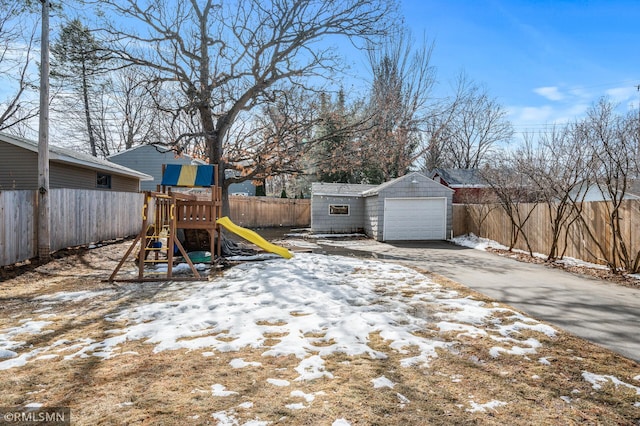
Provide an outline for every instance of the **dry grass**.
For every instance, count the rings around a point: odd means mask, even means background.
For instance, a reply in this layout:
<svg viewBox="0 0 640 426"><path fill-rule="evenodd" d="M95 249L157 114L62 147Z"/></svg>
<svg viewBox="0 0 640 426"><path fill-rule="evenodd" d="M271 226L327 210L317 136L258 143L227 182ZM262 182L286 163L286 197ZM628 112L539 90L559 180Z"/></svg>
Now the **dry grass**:
<svg viewBox="0 0 640 426"><path fill-rule="evenodd" d="M70 406L74 425L130 424L151 425L218 424L212 413L223 413L236 419L240 424L256 419L276 424L307 425L329 425L336 419L345 418L353 425L449 425L453 424L512 425L640 425L640 396L632 389L607 382L598 390L582 378L583 371L615 376L624 382L640 387L640 365L604 349L562 332L554 337L534 335L543 343L535 356L527 357L503 354L494 359L488 352L497 343L489 336L471 337L441 332L434 328L416 333L423 337L458 342L448 349L440 349L428 367L400 367L400 360L408 355L396 352L377 334L370 334L369 346L390 355L387 359L340 355L325 357L326 369L335 377L306 381L294 381L298 375L294 369L300 361L294 357L261 356L265 348L245 349L240 352L216 352L203 357L203 352L178 350L153 353L154 345L139 341L128 342L120 347L119 356L105 360L92 356L63 360L63 356L71 353L70 343L60 345L59 357L28 362L26 366L4 371L0 389L0 406L20 406L36 401L47 406ZM101 280L109 274L128 245L117 244L63 258L0 283L0 330L16 326L21 320L38 317L43 304L33 299L62 291L97 290L112 287ZM106 294L98 300L63 303L47 329L53 331L36 335L13 336L11 340L26 340L26 346L43 347L61 339L71 342L88 337L100 341L110 336L107 331L121 325L105 320L105 316L134 305L164 299L169 283L122 284L118 299ZM440 276L430 277L443 286L483 301L493 301ZM397 384L392 388L374 388L371 380L384 376ZM220 384L237 393L225 397L213 396L213 384ZM503 401L509 405L473 411L473 403L484 404L491 401ZM228 364L235 358L262 364L235 369ZM283 336L277 333L267 335L266 346L274 344ZM276 386L266 379L287 380L290 386ZM412 296L411 289L402 289L406 297ZM296 409L292 404L303 404L305 409ZM540 363L538 358L545 358L550 364Z"/></svg>

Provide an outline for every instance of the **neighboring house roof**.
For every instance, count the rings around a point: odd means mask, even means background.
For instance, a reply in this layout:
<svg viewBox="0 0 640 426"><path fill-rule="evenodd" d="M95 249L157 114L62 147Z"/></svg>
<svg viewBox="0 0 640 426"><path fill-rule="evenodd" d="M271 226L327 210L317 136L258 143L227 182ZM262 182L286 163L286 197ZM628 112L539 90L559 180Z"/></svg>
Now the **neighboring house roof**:
<svg viewBox="0 0 640 426"><path fill-rule="evenodd" d="M632 195L640 197L640 179L631 179L628 183L628 187L627 192Z"/></svg>
<svg viewBox="0 0 640 426"><path fill-rule="evenodd" d="M143 181L152 180L152 176L111 162L69 149L64 148L52 145L49 145L49 161L67 164L98 170L109 173L138 179ZM0 133L0 141L22 148L38 154L38 143L28 139L4 133Z"/></svg>
<svg viewBox="0 0 640 426"><path fill-rule="evenodd" d="M312 194L316 195L333 196L359 196L368 189L374 188L378 185L357 184L335 183L328 183L316 182L312 184Z"/></svg>
<svg viewBox="0 0 640 426"><path fill-rule="evenodd" d="M148 149L151 147L155 149L158 152L162 154L174 151L173 147L160 143L155 143L149 144L138 145L123 151L108 156L108 158L115 158L119 156L124 155L142 149ZM194 158L187 154L182 153L181 156L188 160L195 165L204 165L209 164L205 161L200 159Z"/></svg>
<svg viewBox="0 0 640 426"><path fill-rule="evenodd" d="M436 180L438 178L449 187L454 188L483 188L488 186L480 174L478 169L441 168L436 168L429 174L430 178Z"/></svg>
<svg viewBox="0 0 640 426"><path fill-rule="evenodd" d="M591 184L585 189L584 184L578 188L570 192L569 196L574 200L582 202L611 201L611 197L606 186L601 184ZM631 191L627 191L622 199L627 200L639 200L640 196L636 195Z"/></svg>
<svg viewBox="0 0 640 426"><path fill-rule="evenodd" d="M426 184L442 186L448 190L453 192L452 188L447 188L418 172L413 172L389 181L379 185L356 184L336 183L312 183L312 195L335 196L342 196L365 197L376 195L381 191L398 183L403 180L409 179L417 184L421 183Z"/></svg>

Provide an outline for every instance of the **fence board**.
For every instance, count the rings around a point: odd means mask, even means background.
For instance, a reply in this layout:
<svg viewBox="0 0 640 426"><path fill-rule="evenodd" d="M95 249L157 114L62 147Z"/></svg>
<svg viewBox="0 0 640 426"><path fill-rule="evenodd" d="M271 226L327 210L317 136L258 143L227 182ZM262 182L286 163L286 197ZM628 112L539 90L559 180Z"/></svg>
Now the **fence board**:
<svg viewBox="0 0 640 426"><path fill-rule="evenodd" d="M23 191L0 191L0 265L12 264L30 258L36 250L35 233L35 219L32 212L35 211L36 201L35 191L21 190Z"/></svg>
<svg viewBox="0 0 640 426"><path fill-rule="evenodd" d="M569 226L563 226L559 244L559 252L567 256L594 263L606 264L605 256L611 258L613 247L613 240L608 218L612 207L612 203L603 201L581 203L583 221L576 221ZM454 205L454 235L473 233L509 246L512 232L509 217L501 207L493 208L482 221L481 209L487 209L487 205ZM552 242L552 226L551 221L555 213L554 204L550 213L546 204L523 204L519 206L521 214L525 215L532 208L532 216L523 228L533 251L547 255L550 250ZM640 200L624 200L619 211L622 218L622 232L624 243L632 257L640 253ZM525 241L521 236L514 248L524 250L528 250ZM614 260L619 264L620 258Z"/></svg>
<svg viewBox="0 0 640 426"><path fill-rule="evenodd" d="M230 214L230 219L237 224L244 227L306 227L310 226L310 209L311 203L309 199L287 199L264 197L253 197L229 196Z"/></svg>
<svg viewBox="0 0 640 426"><path fill-rule="evenodd" d="M143 194L139 193L70 189L51 189L50 194L51 224L51 250L55 251L63 248L134 235L140 231ZM12 264L37 256L37 222L36 191L0 191L0 266ZM238 197L230 196L231 219L242 227L305 227L310 225L310 200L302 200L261 197Z"/></svg>

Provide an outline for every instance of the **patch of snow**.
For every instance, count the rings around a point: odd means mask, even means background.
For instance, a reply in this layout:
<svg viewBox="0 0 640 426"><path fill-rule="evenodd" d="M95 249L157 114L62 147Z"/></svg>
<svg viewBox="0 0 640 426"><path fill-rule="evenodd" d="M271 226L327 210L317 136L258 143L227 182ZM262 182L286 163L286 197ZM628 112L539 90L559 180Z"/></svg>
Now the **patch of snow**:
<svg viewBox="0 0 640 426"><path fill-rule="evenodd" d="M551 362L545 357L542 357L537 361L541 364L546 365L551 365Z"/></svg>
<svg viewBox="0 0 640 426"><path fill-rule="evenodd" d="M616 388L619 386L623 386L636 391L636 395L640 395L640 387L635 386L627 383L620 380L616 377L611 375L599 375L585 371L583 371L582 376L585 380L591 384L593 389L598 390L602 389L602 384L610 381L614 384Z"/></svg>
<svg viewBox="0 0 640 426"><path fill-rule="evenodd" d="M332 423L332 426L351 426L351 423L346 420L347 419L341 418L336 420Z"/></svg>
<svg viewBox="0 0 640 426"><path fill-rule="evenodd" d="M225 397L227 396L236 395L239 393L238 392L226 390L225 386L221 384L215 384L211 386L211 392L213 396Z"/></svg>
<svg viewBox="0 0 640 426"><path fill-rule="evenodd" d="M491 240L485 238L479 237L472 233L452 238L449 241L457 245L469 248L485 251L489 247L502 250L507 250L508 247Z"/></svg>
<svg viewBox="0 0 640 426"><path fill-rule="evenodd" d="M18 355L16 352L6 349L0 349L0 359L6 358L10 358L14 357Z"/></svg>
<svg viewBox="0 0 640 426"><path fill-rule="evenodd" d="M42 403L37 403L33 402L35 403L29 403L24 406L24 408L32 408L32 409L44 407Z"/></svg>
<svg viewBox="0 0 640 426"><path fill-rule="evenodd" d="M298 410L308 408L307 406L306 406L302 403L291 403L293 404L288 404L284 406L287 408L293 410Z"/></svg>
<svg viewBox="0 0 640 426"><path fill-rule="evenodd" d="M212 417L218 421L218 426L238 426L239 424L238 420L234 417L235 411L230 410L228 411L220 411L212 413Z"/></svg>
<svg viewBox="0 0 640 426"><path fill-rule="evenodd" d="M505 402L496 400L492 400L484 404L479 404L473 401L470 401L471 408L466 410L468 412L485 412L489 409L494 410L498 407L502 406L506 406L508 404Z"/></svg>
<svg viewBox="0 0 640 426"><path fill-rule="evenodd" d="M290 386L290 382L286 380L282 379L277 379L269 378L268 377L267 382L275 386L281 387L285 387Z"/></svg>
<svg viewBox="0 0 640 426"><path fill-rule="evenodd" d="M373 382L374 388L383 388L385 387L389 388L393 388L396 384L384 376L382 376L371 380Z"/></svg>
<svg viewBox="0 0 640 426"><path fill-rule="evenodd" d="M331 378L335 377L330 373L325 371L324 361L319 355L315 355L301 361L299 365L294 369L301 375L294 380L298 381L309 380L313 380L318 379L324 377Z"/></svg>
<svg viewBox="0 0 640 426"><path fill-rule="evenodd" d="M180 263L173 266L172 269L172 273L185 273L192 272L190 266L186 263ZM168 264L156 264L153 272L168 272ZM195 269L199 271L203 271L211 268L206 264L202 263L194 264Z"/></svg>
<svg viewBox="0 0 640 426"><path fill-rule="evenodd" d="M241 358L234 358L229 363L232 368L238 369L250 366L254 366L257 367L263 365L259 362L246 362Z"/></svg>
<svg viewBox="0 0 640 426"><path fill-rule="evenodd" d="M34 359L37 360L46 360L53 359L59 357L59 355L55 354L46 354L48 355L43 355L36 358Z"/></svg>
<svg viewBox="0 0 640 426"><path fill-rule="evenodd" d="M242 403L238 405L238 408L247 409L253 408L254 404L253 402L248 401L243 403Z"/></svg>
<svg viewBox="0 0 640 426"><path fill-rule="evenodd" d="M566 396L560 396L560 399L564 401L565 403L570 404L572 401L570 397Z"/></svg>
<svg viewBox="0 0 640 426"><path fill-rule="evenodd" d="M437 324L438 329L442 332L448 332L455 331L460 332L456 337L466 336L474 338L481 336L487 335L486 331L472 325L466 324L455 323L446 321L442 321Z"/></svg>
<svg viewBox="0 0 640 426"><path fill-rule="evenodd" d="M318 244L300 239L288 239L283 241L283 245L285 243L290 246L301 248L312 249L316 249L320 247ZM298 234L287 234L293 236Z"/></svg>
<svg viewBox="0 0 640 426"><path fill-rule="evenodd" d="M403 406L411 402L410 401L407 397L406 397L403 395L399 393L396 394L401 406Z"/></svg>
<svg viewBox="0 0 640 426"><path fill-rule="evenodd" d="M310 394L304 393L305 392L299 390L295 390L289 394L293 397L299 397L304 398L306 402L311 402L315 400L315 396L314 394Z"/></svg>
<svg viewBox="0 0 640 426"><path fill-rule="evenodd" d="M46 303L61 302L77 302L95 298L105 294L113 292L112 290L99 290L93 291L85 290L87 291L65 292L59 292L57 293L39 296L34 298L35 300L42 301Z"/></svg>
<svg viewBox="0 0 640 426"><path fill-rule="evenodd" d="M226 258L227 260L232 261L257 261L268 260L279 259L280 257L279 255L271 253L260 253L255 255L237 256L231 256Z"/></svg>

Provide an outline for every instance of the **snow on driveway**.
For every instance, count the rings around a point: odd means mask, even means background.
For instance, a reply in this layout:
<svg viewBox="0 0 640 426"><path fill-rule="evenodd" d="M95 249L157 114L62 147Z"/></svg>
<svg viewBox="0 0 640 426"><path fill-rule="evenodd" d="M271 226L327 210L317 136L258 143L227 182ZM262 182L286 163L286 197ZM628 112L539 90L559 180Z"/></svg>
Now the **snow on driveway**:
<svg viewBox="0 0 640 426"><path fill-rule="evenodd" d="M555 336L553 328L497 304L479 301L438 285L426 276L406 267L378 261L312 254L299 254L291 260L278 259L243 264L226 271L221 277L208 282L176 282L166 287L161 301L137 303L106 317L114 324L106 339L93 340L93 335L72 341L58 340L49 346L33 348L23 344L27 335L47 333L50 324L46 319L54 315L64 315L63 305L75 297L84 299L84 303L100 303L101 298L118 299L123 289L99 290L92 299L90 292L55 294L45 298L34 299L34 312L15 327L0 330L0 371L55 357L61 360L91 356L107 359L117 356L135 356L135 353L121 351L120 346L127 341L140 341L154 345L154 351L179 350L200 351L206 357L216 351L233 352L249 347L263 349L263 356L293 355L299 359L296 381L333 378L333 373L325 368L325 358L333 354L363 355L384 360L389 354L369 346L369 334L377 333L388 342L391 349L402 355L401 365L427 367L438 355L436 349L453 350L459 337L490 336L496 343L491 353L498 358L503 352L534 358L541 342L533 336ZM216 394L236 391L215 384L211 389ZM282 335L274 345L265 345L266 336ZM241 368L248 364L238 357L229 368ZM422 337L415 332L430 329L432 338ZM370 386L392 386L381 378ZM491 406L500 406L504 402L491 400ZM219 413L219 419L233 413ZM277 387L286 383L271 383ZM478 405L477 409L491 408Z"/></svg>

